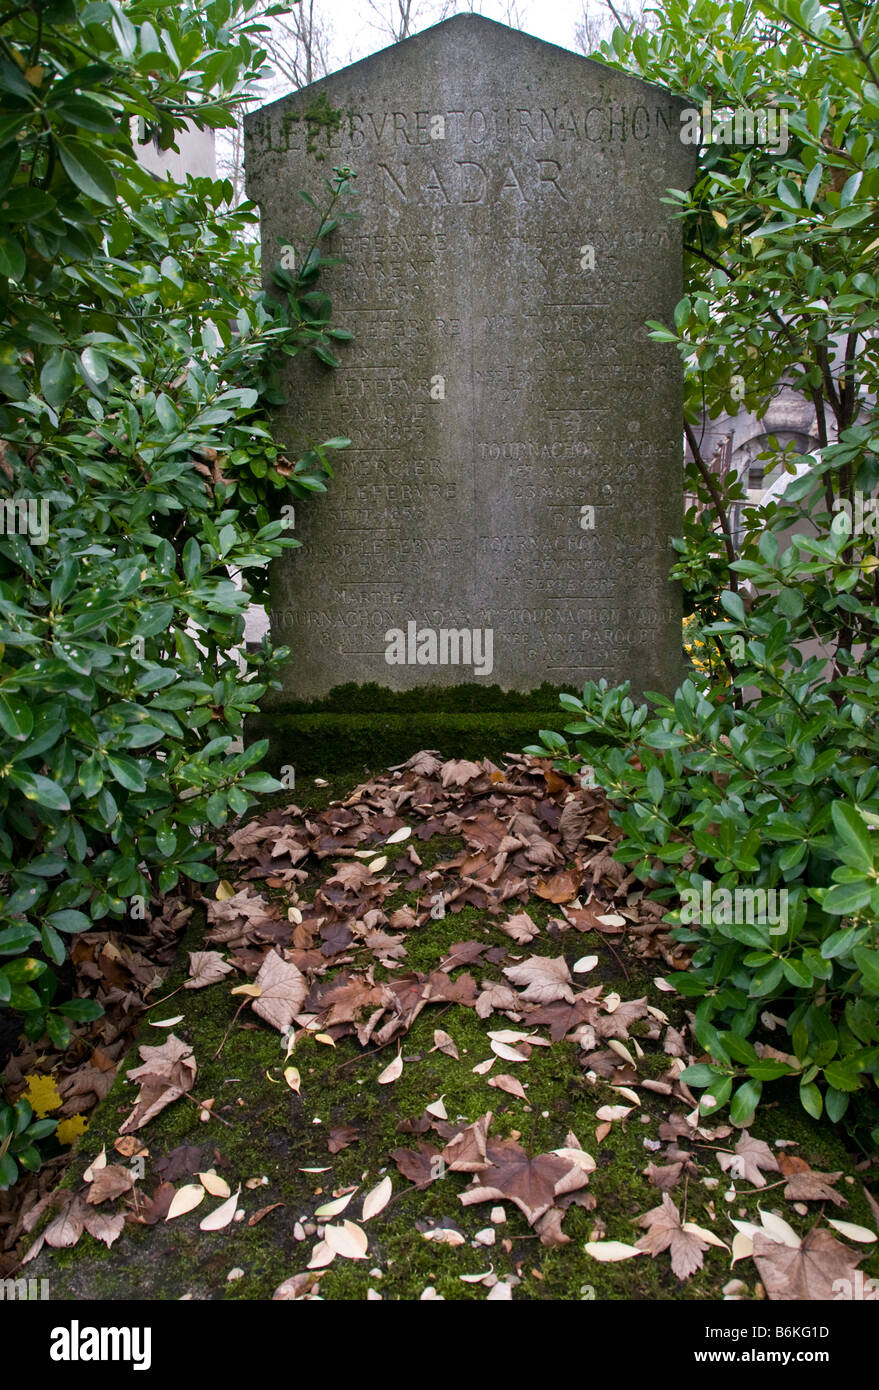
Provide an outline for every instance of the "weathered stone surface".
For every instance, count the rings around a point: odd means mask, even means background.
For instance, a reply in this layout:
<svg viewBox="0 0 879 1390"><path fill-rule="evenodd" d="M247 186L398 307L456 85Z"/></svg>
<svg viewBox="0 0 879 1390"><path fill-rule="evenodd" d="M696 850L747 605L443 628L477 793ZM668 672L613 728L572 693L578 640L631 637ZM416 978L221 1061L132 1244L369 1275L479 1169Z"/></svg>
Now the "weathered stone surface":
<svg viewBox="0 0 879 1390"><path fill-rule="evenodd" d="M681 374L675 350L649 342L643 322L669 316L681 293L680 229L661 200L666 187L687 187L695 171L695 150L680 141L682 103L656 88L480 17L458 16L251 115L246 123L248 192L261 206L265 263L270 268L285 243L307 246L315 216L297 194L304 187L321 203L333 165L355 168L360 220L343 224L331 245L347 264L325 275L338 323L356 333L337 371L296 359L278 432L292 450L340 433L351 437L328 495L296 506L296 534L304 546L274 564L273 637L294 649L284 683L295 698L320 696L339 683L372 681L396 689L488 679L508 689L631 677L637 688L670 687L680 673L680 600L666 578L682 507ZM448 664L387 664L389 630L468 630L476 641L470 664L454 664L455 640L447 647ZM338 132L310 131L301 117L322 95L344 114ZM432 656L430 641L417 639L406 655Z"/></svg>

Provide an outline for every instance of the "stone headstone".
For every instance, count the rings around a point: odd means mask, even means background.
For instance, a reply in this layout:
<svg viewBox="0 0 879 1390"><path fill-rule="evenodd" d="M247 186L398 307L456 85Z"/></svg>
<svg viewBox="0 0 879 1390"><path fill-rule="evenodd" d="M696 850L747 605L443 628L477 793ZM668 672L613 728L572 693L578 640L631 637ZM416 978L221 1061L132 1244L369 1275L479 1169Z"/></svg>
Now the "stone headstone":
<svg viewBox="0 0 879 1390"><path fill-rule="evenodd" d="M373 682L395 689L490 680L507 690L631 678L636 688L671 688L681 673L680 597L667 578L682 508L682 379L677 352L648 340L645 319L668 320L681 294L681 233L661 199L668 187L687 188L695 174L695 151L681 140L681 101L640 81L481 17L457 16L250 115L246 122L247 192L261 207L264 263L269 271L287 245L308 246L316 222L299 189L324 207L333 166L355 169L358 219L333 232L330 247L346 264L325 274L336 325L354 331L337 370L297 358L290 367L277 431L291 454L330 436L350 436L327 495L295 505L295 534L303 546L273 564L272 638L293 648L284 687L293 698L320 697L343 682ZM325 100L342 115L335 132L303 118Z"/></svg>

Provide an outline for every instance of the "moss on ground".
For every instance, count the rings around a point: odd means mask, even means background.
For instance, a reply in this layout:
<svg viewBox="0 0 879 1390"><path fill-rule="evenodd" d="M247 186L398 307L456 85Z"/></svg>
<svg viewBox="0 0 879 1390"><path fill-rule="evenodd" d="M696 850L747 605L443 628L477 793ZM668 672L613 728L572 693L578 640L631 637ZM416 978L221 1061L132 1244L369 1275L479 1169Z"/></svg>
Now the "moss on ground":
<svg viewBox="0 0 879 1390"><path fill-rule="evenodd" d="M366 1261L337 1260L321 1275L321 1295L328 1300L363 1299L370 1287L388 1299L415 1299L430 1285L446 1299L485 1299L485 1286L461 1282L460 1275L493 1269L499 1277L518 1276L515 1299L718 1299L729 1278L741 1278L754 1290L757 1272L747 1259L731 1270L729 1253L710 1248L703 1269L683 1285L672 1273L667 1255L600 1265L583 1250L599 1220L608 1237L631 1243L641 1234L635 1218L660 1203L661 1195L644 1174L661 1121L682 1105L641 1088L641 1104L597 1145L595 1110L620 1098L602 1080L591 1084L573 1043L535 1048L525 1065L498 1062L486 1076L473 1073L473 1066L491 1056L486 1031L512 1026L504 1015L480 1020L473 1010L443 1003L426 1007L404 1038L379 1051L362 1050L351 1037L331 1047L307 1036L289 1059L301 1073L301 1095L283 1082L284 1051L279 1035L246 1009L233 1021L240 999L223 983L198 991L183 991L149 1010L139 1041L155 1044L167 1034L150 1023L183 1013L173 1032L193 1045L199 1068L193 1096L215 1099L211 1121L202 1124L197 1103L181 1098L139 1132L149 1149L145 1189L156 1187L155 1161L183 1143L204 1147L204 1167L216 1167L234 1187L252 1178L266 1181L240 1195L246 1219L218 1232L200 1232L199 1220L219 1202L210 1198L189 1215L150 1227L130 1226L109 1251L85 1234L73 1251L43 1251L27 1273L49 1278L53 1298L267 1299L284 1279L305 1269L317 1237L296 1241L295 1223L313 1221L315 1208L349 1184L360 1188L343 1217L359 1221L361 1197L388 1172L395 1188L392 1203L365 1225L370 1244ZM471 1175L448 1173L422 1192L409 1185L390 1158L391 1150L443 1142L434 1134L401 1134L399 1122L414 1119L441 1096L450 1119L472 1121L491 1109L493 1136L517 1136L531 1155L562 1146L571 1130L597 1162L587 1190L595 1200L594 1211L571 1205L562 1223L570 1244L546 1248L511 1201L463 1207L458 1199ZM712 1188L693 1178L672 1193L687 1218L731 1240L730 1216L759 1219L758 1208L777 1211L803 1234L814 1222L819 1205L800 1217L776 1187L754 1192L741 1183L731 1204L724 1199L729 1183L705 1147ZM654 986L656 966L620 952L629 977L602 940L569 932L559 942L541 932L525 953L565 954L570 966L586 950L600 956L588 982L613 985L625 999L643 996L680 1024L683 1004ZM797 1142L794 1151L821 1172L853 1171L839 1132L811 1120L781 1088L762 1106L750 1132L772 1144L779 1138ZM404 969L435 969L452 944L472 938L511 947L489 914L468 907L407 933ZM84 1167L106 1144L108 1153L137 1092L123 1069L84 1136L66 1184L77 1188ZM850 1205L828 1213L873 1226L859 1177L838 1184ZM425 1240L415 1223L453 1220L468 1239L455 1248ZM636 1065L644 1078L667 1070L667 1060L636 1022L645 1053ZM462 847L457 837L443 835L417 846L427 865L452 855ZM512 1070L527 1088L527 1103L489 1085L492 1074ZM491 1248L471 1244L477 1232L489 1226L492 1205L504 1205L506 1217ZM360 1139L334 1156L328 1152L328 1134L342 1125L357 1127ZM377 1082L399 1045L404 1061L402 1076L389 1086ZM460 1061L432 1048L437 1026L449 1033L459 1049ZM550 904L531 902L527 910L542 928L557 911ZM500 966L478 963L467 967L476 979L500 976ZM192 922L183 951L200 947L203 924ZM866 1275L879 1276L879 1252L861 1264ZM387 910L413 899L401 887L386 903ZM343 792L338 781L314 792L323 800ZM280 1201L255 1227L247 1223L256 1211ZM226 1279L233 1267L244 1271L234 1283Z"/></svg>

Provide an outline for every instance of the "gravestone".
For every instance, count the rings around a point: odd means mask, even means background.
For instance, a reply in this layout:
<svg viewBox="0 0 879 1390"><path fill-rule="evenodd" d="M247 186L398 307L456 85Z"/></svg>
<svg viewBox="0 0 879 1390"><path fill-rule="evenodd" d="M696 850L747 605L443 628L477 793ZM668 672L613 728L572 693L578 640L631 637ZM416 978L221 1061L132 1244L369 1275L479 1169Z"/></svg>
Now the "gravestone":
<svg viewBox="0 0 879 1390"><path fill-rule="evenodd" d="M248 116L245 127L248 195L260 205L266 275L288 245L308 246L317 216L298 194L304 188L322 208L334 165L356 171L356 219L333 231L329 249L346 263L324 274L337 325L353 331L336 370L297 357L287 371L288 406L279 412L278 433L291 456L330 436L349 436L327 494L295 505L295 535L303 544L272 565L272 639L292 648L280 701L317 699L344 682L373 682L393 690L485 682L524 692L543 682L578 689L588 679L632 680L636 688L672 688L681 674L681 597L667 579L682 510L682 378L677 352L648 340L645 319L668 320L681 293L681 229L661 200L667 187L687 188L695 175L695 149L681 140L683 102L655 87L479 16L457 16ZM324 100L341 115L335 130L306 119Z"/></svg>

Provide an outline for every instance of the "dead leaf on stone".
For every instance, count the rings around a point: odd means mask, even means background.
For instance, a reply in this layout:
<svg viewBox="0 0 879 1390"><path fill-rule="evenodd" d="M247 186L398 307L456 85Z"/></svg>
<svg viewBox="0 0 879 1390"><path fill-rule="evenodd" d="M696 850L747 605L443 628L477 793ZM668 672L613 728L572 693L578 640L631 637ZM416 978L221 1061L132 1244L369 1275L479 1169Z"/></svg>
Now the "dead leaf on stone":
<svg viewBox="0 0 879 1390"><path fill-rule="evenodd" d="M570 1161L551 1154L543 1154L531 1159L516 1141L509 1139L490 1144L487 1151L490 1166L479 1174L473 1187L468 1188L458 1197L464 1206L486 1201L509 1200L515 1202L532 1227L553 1206L557 1195L587 1184L587 1175Z"/></svg>
<svg viewBox="0 0 879 1390"><path fill-rule="evenodd" d="M328 1138L328 1149L331 1154L336 1154L352 1144L358 1142L360 1138L360 1131L354 1126L340 1126L330 1132Z"/></svg>
<svg viewBox="0 0 879 1390"><path fill-rule="evenodd" d="M280 1032L287 1031L294 1018L301 1010L308 992L307 981L296 966L284 960L276 951L272 950L267 955L256 977L255 983L261 991L259 997L252 1000L253 1011Z"/></svg>
<svg viewBox="0 0 879 1390"><path fill-rule="evenodd" d="M486 1148L487 1134L493 1117L491 1112L487 1112L448 1143L442 1152L442 1157L447 1167L452 1171L473 1172L480 1172L489 1166L486 1157Z"/></svg>
<svg viewBox="0 0 879 1390"><path fill-rule="evenodd" d="M638 1224L647 1228L647 1233L637 1241L637 1247L654 1257L666 1250L670 1251L672 1269L678 1279L683 1281L702 1267L705 1252L710 1245L692 1230L684 1230L678 1209L668 1195L664 1193L661 1206L653 1209L639 1218Z"/></svg>
<svg viewBox="0 0 879 1390"><path fill-rule="evenodd" d="M784 1190L784 1197L792 1201L831 1201L835 1206L845 1207L847 1203L840 1193L834 1190L833 1184L837 1183L842 1176L842 1172L824 1174L811 1169L807 1171L798 1171L789 1175Z"/></svg>
<svg viewBox="0 0 879 1390"><path fill-rule="evenodd" d="M753 1139L746 1129L737 1140L734 1152L717 1152L718 1162L723 1171L729 1172L731 1176L740 1180L750 1182L753 1186L761 1188L767 1184L763 1172L779 1172L779 1164L771 1149L764 1141Z"/></svg>
<svg viewBox="0 0 879 1390"><path fill-rule="evenodd" d="M122 1233L125 1222L124 1213L110 1214L95 1212L84 1218L84 1227L89 1234L106 1245L108 1249L112 1246Z"/></svg>
<svg viewBox="0 0 879 1390"><path fill-rule="evenodd" d="M191 989L199 989L217 982L230 972L233 968L223 957L220 952L214 951L189 952L190 968L190 975L184 984L184 988Z"/></svg>
<svg viewBox="0 0 879 1390"><path fill-rule="evenodd" d="M504 922L499 924L499 929L518 943L523 944L531 941L538 933L538 929L527 912L521 911L511 916Z"/></svg>
<svg viewBox="0 0 879 1390"><path fill-rule="evenodd" d="M564 957L552 958L540 956L530 956L520 964L504 968L503 973L516 985L525 985L520 996L522 1000L537 1004L545 1004L562 999L572 1004L574 997L570 973Z"/></svg>
<svg viewBox="0 0 879 1390"><path fill-rule="evenodd" d="M391 1151L389 1156L396 1164L400 1172L419 1189L423 1190L439 1177L444 1169L441 1152L433 1146L423 1142L419 1142L416 1149L399 1148Z"/></svg>
<svg viewBox="0 0 879 1390"><path fill-rule="evenodd" d="M95 1175L87 1193L86 1200L89 1205L97 1205L108 1200L113 1200L134 1188L135 1180L132 1170L119 1165L111 1164L99 1170Z"/></svg>
<svg viewBox="0 0 879 1390"><path fill-rule="evenodd" d="M121 1135L138 1130L163 1109L191 1089L196 1076L197 1066L190 1045L183 1042L172 1033L161 1046L143 1045L138 1049L144 1064L127 1073L130 1080L140 1082L141 1089L136 1105L120 1129Z"/></svg>
<svg viewBox="0 0 879 1390"><path fill-rule="evenodd" d="M855 1252L837 1240L826 1228L814 1227L796 1249L772 1240L758 1230L753 1236L753 1258L768 1297L773 1301L824 1301L836 1299L840 1280L850 1289L854 1286L858 1272L856 1267L864 1257L864 1252Z"/></svg>
<svg viewBox="0 0 879 1390"><path fill-rule="evenodd" d="M248 1227L252 1227L258 1224L270 1213L274 1210L285 1206L284 1202L274 1202L259 1209L249 1217L247 1223Z"/></svg>
<svg viewBox="0 0 879 1390"><path fill-rule="evenodd" d="M89 1209L80 1197L74 1197L67 1206L45 1229L43 1233L46 1244L56 1249L70 1248L76 1245L83 1231L85 1218L89 1215Z"/></svg>
<svg viewBox="0 0 879 1390"><path fill-rule="evenodd" d="M390 1084L396 1081L402 1075L403 1067L403 1059L401 1054L398 1054L390 1064L384 1068L377 1078L378 1084Z"/></svg>
<svg viewBox="0 0 879 1390"><path fill-rule="evenodd" d="M391 1178L386 1176L372 1189L366 1195L363 1200L361 1220L365 1222L381 1212L387 1205L391 1198L393 1191Z"/></svg>
<svg viewBox="0 0 879 1390"><path fill-rule="evenodd" d="M516 1097L527 1100L527 1094L521 1082L514 1076L507 1074L497 1074L489 1079L488 1084Z"/></svg>

